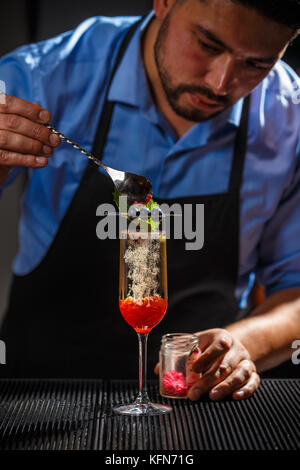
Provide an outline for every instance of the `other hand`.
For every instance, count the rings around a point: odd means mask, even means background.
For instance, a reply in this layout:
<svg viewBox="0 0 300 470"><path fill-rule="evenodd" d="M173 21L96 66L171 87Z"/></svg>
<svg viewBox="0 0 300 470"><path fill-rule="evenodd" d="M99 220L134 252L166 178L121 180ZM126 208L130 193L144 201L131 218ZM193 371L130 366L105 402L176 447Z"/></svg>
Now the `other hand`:
<svg viewBox="0 0 300 470"><path fill-rule="evenodd" d="M200 378L191 388L188 393L188 398L194 401L208 393L211 400L220 400L229 396L236 400L248 398L257 390L260 382L260 378L256 371L256 367L247 350L231 333L224 329L211 329L197 333L201 355L194 363L193 368L194 371L202 374Z"/></svg>

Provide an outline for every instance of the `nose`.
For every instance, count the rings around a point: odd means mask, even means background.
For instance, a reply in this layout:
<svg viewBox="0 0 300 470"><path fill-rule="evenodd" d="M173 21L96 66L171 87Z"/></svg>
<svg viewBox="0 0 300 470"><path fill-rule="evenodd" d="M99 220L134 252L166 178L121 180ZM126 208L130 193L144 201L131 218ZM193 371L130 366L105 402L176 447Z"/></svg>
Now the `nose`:
<svg viewBox="0 0 300 470"><path fill-rule="evenodd" d="M227 95L229 93L232 83L234 67L235 66L234 59L229 53L226 52L216 57L211 61L209 70L206 74L204 79L206 84L216 95L223 96Z"/></svg>

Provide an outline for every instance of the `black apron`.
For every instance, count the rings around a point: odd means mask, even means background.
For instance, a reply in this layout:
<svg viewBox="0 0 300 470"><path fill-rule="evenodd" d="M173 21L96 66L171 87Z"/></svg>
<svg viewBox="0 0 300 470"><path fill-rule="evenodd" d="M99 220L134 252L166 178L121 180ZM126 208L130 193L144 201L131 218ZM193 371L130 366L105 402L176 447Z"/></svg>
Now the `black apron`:
<svg viewBox="0 0 300 470"><path fill-rule="evenodd" d="M1 375L8 377L31 377L138 378L138 344L136 332L124 321L118 309L119 239L99 240L96 236L96 226L100 219L95 214L98 204L113 203L113 184L109 177L103 174L93 163L89 162L76 192L61 223L58 231L46 255L32 272L24 276L14 276L10 294L9 306L4 321L0 338L6 341L7 365L0 368ZM238 306L234 293L236 287L239 258L239 226L240 192L247 140L249 97L244 102L241 123L236 135L229 187L226 193L203 196L184 197L173 199L158 199L154 193L154 199L160 203L205 204L205 224L204 247L197 251L186 251L185 246L186 240L171 239L167 242L169 305L164 320L149 334L148 359L148 377L152 376L154 367L157 362L161 336L167 332L194 332L208 328L223 327L237 319ZM101 158L109 131L114 104L105 100L92 152ZM128 31L122 43L106 93L106 99L112 79L132 35L139 23L135 23Z"/></svg>

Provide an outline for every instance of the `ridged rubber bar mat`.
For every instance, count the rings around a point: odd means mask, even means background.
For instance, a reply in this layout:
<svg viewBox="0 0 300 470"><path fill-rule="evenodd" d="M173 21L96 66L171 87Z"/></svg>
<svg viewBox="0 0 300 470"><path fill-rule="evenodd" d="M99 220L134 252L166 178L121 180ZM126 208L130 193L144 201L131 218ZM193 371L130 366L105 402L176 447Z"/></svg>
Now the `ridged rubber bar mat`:
<svg viewBox="0 0 300 470"><path fill-rule="evenodd" d="M102 386L101 382L62 380L6 380L0 380L0 449L57 450L75 449L79 450L92 448L93 436L94 414L97 408L96 404L101 400L101 392Z"/></svg>
<svg viewBox="0 0 300 470"><path fill-rule="evenodd" d="M149 382L149 391L152 401L170 405L174 408L170 415L159 417L130 417L118 416L113 413L112 408L115 404L132 402L136 394L137 382L116 381L110 382L87 380L0 380L0 449L57 450L88 449L105 450L255 450L300 449L300 379L264 379L259 389L254 396L244 401L227 400L220 402L211 402L208 398L192 404L189 400L177 400L161 399L157 389L157 382Z"/></svg>

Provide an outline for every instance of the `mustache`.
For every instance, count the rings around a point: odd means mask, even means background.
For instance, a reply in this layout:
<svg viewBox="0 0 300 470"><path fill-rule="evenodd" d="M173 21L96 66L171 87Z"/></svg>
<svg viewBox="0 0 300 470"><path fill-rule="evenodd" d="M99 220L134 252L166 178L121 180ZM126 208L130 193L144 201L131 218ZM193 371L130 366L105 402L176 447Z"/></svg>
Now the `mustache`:
<svg viewBox="0 0 300 470"><path fill-rule="evenodd" d="M198 94L204 96L210 100L214 101L219 104L227 106L229 103L228 97L224 96L219 96L214 94L209 88L204 86L180 85L174 91L175 97L178 98L182 94L186 92L194 94Z"/></svg>

